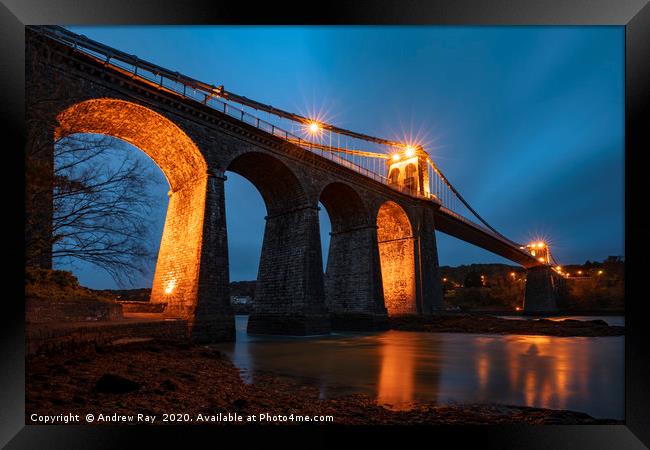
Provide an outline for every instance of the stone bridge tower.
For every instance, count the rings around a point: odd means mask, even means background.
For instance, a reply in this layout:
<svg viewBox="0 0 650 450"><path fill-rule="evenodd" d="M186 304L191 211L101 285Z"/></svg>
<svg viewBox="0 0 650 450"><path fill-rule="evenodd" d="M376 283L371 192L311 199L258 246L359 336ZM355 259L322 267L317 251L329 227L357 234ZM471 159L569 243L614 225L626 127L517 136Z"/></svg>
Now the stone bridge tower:
<svg viewBox="0 0 650 450"><path fill-rule="evenodd" d="M430 194L430 190L429 177L427 163L428 155L421 147L407 146L403 151L395 153L388 159L386 163L388 167L388 184L412 195L421 195L425 196Z"/></svg>

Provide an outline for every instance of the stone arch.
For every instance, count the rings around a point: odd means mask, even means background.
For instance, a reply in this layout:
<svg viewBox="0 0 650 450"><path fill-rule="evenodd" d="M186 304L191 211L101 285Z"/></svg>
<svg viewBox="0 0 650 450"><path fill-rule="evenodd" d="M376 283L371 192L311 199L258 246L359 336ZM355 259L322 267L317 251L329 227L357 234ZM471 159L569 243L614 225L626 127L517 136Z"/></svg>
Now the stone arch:
<svg viewBox="0 0 650 450"><path fill-rule="evenodd" d="M55 128L55 141L75 133L89 133L109 135L125 141L142 150L158 165L165 175L173 192L179 190L189 181L196 179L197 175L207 175L207 164L199 149L186 133L170 120L155 111L140 105L122 100L106 98L100 98L80 102L70 106L56 116L59 125Z"/></svg>
<svg viewBox="0 0 650 450"><path fill-rule="evenodd" d="M381 271L384 300L388 315L411 314L417 313L415 259L415 252L413 230L409 217L401 206L391 201L386 201L379 209L377 215L377 235L380 258Z"/></svg>
<svg viewBox="0 0 650 450"><path fill-rule="evenodd" d="M332 233L337 233L368 224L368 218L367 209L359 193L347 184L339 182L333 182L325 186L322 190L319 196L319 200L325 207L330 218L332 226Z"/></svg>
<svg viewBox="0 0 650 450"><path fill-rule="evenodd" d="M166 314L190 318L194 316L198 296L199 270L201 263L204 220L208 174L206 161L196 145L185 132L170 120L149 108L126 101L108 98L98 98L73 104L58 114L54 135L55 141L76 133L89 133L107 135L126 141L144 152L160 167L170 186L170 197L152 286L151 301L167 303Z"/></svg>
<svg viewBox="0 0 650 450"><path fill-rule="evenodd" d="M235 172L250 181L260 193L264 200L268 215L281 213L289 209L305 205L307 201L307 196L302 185L290 168L277 158L261 152L247 152L237 156L229 162L225 170Z"/></svg>
<svg viewBox="0 0 650 450"><path fill-rule="evenodd" d="M388 179L389 179L389 184L392 185L397 185L399 184L399 180L400 172L399 168L395 167L396 168L391 169Z"/></svg>
<svg viewBox="0 0 650 450"><path fill-rule="evenodd" d="M409 192L414 192L417 185L417 169L415 165L410 162L405 168L404 181L404 185Z"/></svg>
<svg viewBox="0 0 650 450"><path fill-rule="evenodd" d="M325 305L317 205L311 203L301 182L291 169L280 159L266 153L251 151L238 155L227 164L225 170L233 171L250 181L260 193L266 205L267 214L254 301L248 324L248 333L302 335L321 334L330 332L330 324Z"/></svg>
<svg viewBox="0 0 650 450"><path fill-rule="evenodd" d="M415 176L416 170L417 170L416 167L413 163L409 163L405 168L405 178L407 178Z"/></svg>

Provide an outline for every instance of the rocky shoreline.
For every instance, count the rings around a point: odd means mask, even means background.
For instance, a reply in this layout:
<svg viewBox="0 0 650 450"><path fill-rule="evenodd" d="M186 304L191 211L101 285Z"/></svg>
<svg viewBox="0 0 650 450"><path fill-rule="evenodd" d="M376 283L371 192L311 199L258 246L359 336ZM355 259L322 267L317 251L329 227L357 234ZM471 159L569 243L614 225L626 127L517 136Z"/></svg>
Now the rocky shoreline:
<svg viewBox="0 0 650 450"><path fill-rule="evenodd" d="M175 424L175 421L163 422L164 414L188 414L182 423L197 423L198 414L219 419L200 423L234 424L247 422L228 421L228 417L266 414L277 417L306 416L331 417L334 424L601 424L616 424L622 421L595 418L578 412L493 404L437 405L433 403L415 403L410 410L395 411L378 404L373 398L359 394L320 400L318 387L267 374L255 375L251 384L242 382L239 371L223 353L209 347L160 341L150 341L102 347L73 354L44 355L27 359L26 372L26 424L38 423L39 417L73 414L80 415L82 425L87 414L156 416L154 424ZM262 422L276 424L302 423L298 421L277 419Z"/></svg>
<svg viewBox="0 0 650 450"><path fill-rule="evenodd" d="M605 321L599 319L587 321L568 319L562 320L536 319L522 320L508 319L482 314L441 314L430 316L403 316L389 317L388 323L390 329L405 331L469 333L492 334L513 334L579 337L620 336L625 335L625 327L608 325Z"/></svg>

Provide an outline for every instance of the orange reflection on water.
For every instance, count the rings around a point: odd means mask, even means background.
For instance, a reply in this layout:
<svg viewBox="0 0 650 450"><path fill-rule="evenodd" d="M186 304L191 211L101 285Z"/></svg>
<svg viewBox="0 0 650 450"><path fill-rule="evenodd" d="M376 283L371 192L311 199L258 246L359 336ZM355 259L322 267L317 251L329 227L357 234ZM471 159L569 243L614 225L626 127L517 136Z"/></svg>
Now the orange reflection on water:
<svg viewBox="0 0 650 450"><path fill-rule="evenodd" d="M415 379L415 366L414 355L412 351L405 351L404 346L407 342L404 342L396 332L394 338L383 340L383 344L380 348L380 368L377 399L379 403L385 405L391 409L400 410L408 409L411 405L414 398Z"/></svg>
<svg viewBox="0 0 650 450"><path fill-rule="evenodd" d="M481 390L485 389L487 385L489 370L489 357L487 353L481 352L478 357L478 372L479 386Z"/></svg>
<svg viewBox="0 0 650 450"><path fill-rule="evenodd" d="M422 333L391 331L359 335L344 335L335 338L294 340L263 338L247 339L236 343L233 357L237 366L253 372L260 370L296 375L303 379L318 380L323 398L356 391L375 396L380 404L390 404L392 409L410 409L415 401L447 403L495 403L583 411L595 417L623 419L624 367L623 363L624 337L561 337L506 335L482 335L455 333ZM245 323L237 330L246 330Z"/></svg>
<svg viewBox="0 0 650 450"><path fill-rule="evenodd" d="M526 405L548 408L565 408L567 399L571 392L571 386L581 386L585 380L577 378L584 378L586 371L584 366L587 362L573 341L568 342L543 336L522 336L517 341L508 346L509 354L508 360L510 364L509 373L511 387L515 390L523 393L524 399Z"/></svg>

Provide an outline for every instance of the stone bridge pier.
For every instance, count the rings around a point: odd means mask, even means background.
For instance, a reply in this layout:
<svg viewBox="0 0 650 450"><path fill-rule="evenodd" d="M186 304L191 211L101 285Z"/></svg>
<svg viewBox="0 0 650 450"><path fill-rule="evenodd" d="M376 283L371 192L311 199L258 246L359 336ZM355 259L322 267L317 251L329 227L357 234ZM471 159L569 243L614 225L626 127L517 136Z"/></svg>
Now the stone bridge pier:
<svg viewBox="0 0 650 450"><path fill-rule="evenodd" d="M369 211L367 200L348 184L337 182L326 185L320 194L320 201L327 211L331 224L330 243L324 281L327 305L331 315L333 329L341 330L383 329L387 324L382 287L377 238L377 226Z"/></svg>
<svg viewBox="0 0 650 450"><path fill-rule="evenodd" d="M255 297L248 323L248 332L259 334L313 335L329 333L331 329L329 313L326 309L317 202L311 194L305 179L309 179L309 171L306 176L297 171L292 160L278 156L261 147L255 147L221 138L222 146L230 151L219 152L224 169L239 174L253 184L262 196L266 207L265 227L257 279Z"/></svg>
<svg viewBox="0 0 650 450"><path fill-rule="evenodd" d="M557 310L557 298L558 294L559 280L550 267L545 266L532 267L527 269L524 304L523 312L533 314L549 312L553 312Z"/></svg>
<svg viewBox="0 0 650 450"><path fill-rule="evenodd" d="M323 286L322 259L317 208L309 205L303 205L282 211L275 211L267 216L258 275L256 294L248 324L248 332L262 334L307 335L328 334L331 329L329 314L325 305L325 295Z"/></svg>
<svg viewBox="0 0 650 450"><path fill-rule="evenodd" d="M224 190L225 177L222 172L204 169L205 172L180 189L170 191L169 204L154 276L150 301L154 303L166 303L164 315L171 318L184 318L188 324L189 337L196 342L232 341L235 337L234 318L229 296L228 256Z"/></svg>
<svg viewBox="0 0 650 450"><path fill-rule="evenodd" d="M418 300L418 314L429 315L442 309L443 305L443 296L438 257L436 236L435 232L434 211L430 208L418 207L415 231L416 259L416 282L418 289L416 293Z"/></svg>
<svg viewBox="0 0 650 450"><path fill-rule="evenodd" d="M387 325L387 311L384 303L377 237L377 229L375 225L369 224L353 228L345 229L332 229L325 279L325 283L327 303L331 313L333 329L342 330L370 330L385 329Z"/></svg>

